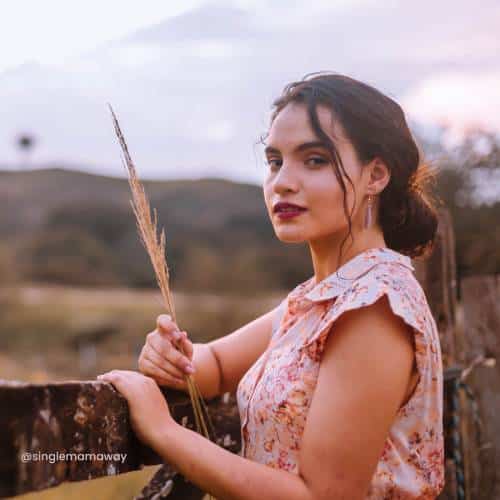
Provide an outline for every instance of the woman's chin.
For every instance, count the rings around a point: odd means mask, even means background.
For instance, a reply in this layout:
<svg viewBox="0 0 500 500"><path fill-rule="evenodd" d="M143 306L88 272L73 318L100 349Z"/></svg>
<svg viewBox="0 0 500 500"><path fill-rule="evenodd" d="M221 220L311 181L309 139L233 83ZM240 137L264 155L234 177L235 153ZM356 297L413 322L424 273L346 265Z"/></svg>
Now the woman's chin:
<svg viewBox="0 0 500 500"><path fill-rule="evenodd" d="M280 241L284 243L302 243L306 241L306 239L303 234L297 231L290 231L278 229L279 230L275 230L275 234Z"/></svg>

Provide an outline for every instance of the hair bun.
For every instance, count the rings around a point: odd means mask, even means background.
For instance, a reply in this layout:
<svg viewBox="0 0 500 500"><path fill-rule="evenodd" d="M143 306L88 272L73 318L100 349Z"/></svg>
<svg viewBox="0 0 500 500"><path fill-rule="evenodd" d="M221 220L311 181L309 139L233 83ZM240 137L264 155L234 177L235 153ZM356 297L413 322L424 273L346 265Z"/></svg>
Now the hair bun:
<svg viewBox="0 0 500 500"><path fill-rule="evenodd" d="M402 205L400 213L396 215L396 220L392 217L383 216L387 214L381 214L381 222L386 242L389 247L413 258L423 255L433 245L437 230L438 220L436 211L432 204L429 203L427 195L423 189L422 184L411 184Z"/></svg>

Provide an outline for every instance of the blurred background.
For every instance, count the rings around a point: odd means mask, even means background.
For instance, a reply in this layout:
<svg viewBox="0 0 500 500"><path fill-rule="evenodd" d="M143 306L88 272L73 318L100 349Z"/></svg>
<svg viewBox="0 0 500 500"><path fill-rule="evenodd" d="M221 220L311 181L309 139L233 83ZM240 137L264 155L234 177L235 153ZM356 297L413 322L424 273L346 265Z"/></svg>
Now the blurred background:
<svg viewBox="0 0 500 500"><path fill-rule="evenodd" d="M114 368L134 369L146 334L154 329L156 316L164 311L147 256L139 241L129 200L130 194L107 106L111 102L117 114L139 174L167 236L167 255L179 326L200 343L229 333L277 304L294 286L313 275L307 245L285 245L277 240L265 210L261 186L266 170L258 140L267 127L271 103L285 84L313 71L332 70L353 76L379 88L402 105L411 128L428 161L440 168L436 192L452 212L455 227L459 296L461 279L467 276L500 273L500 39L500 5L496 0L419 2L357 0L273 1L132 1L80 2L17 0L3 10L0 25L0 378L38 381L94 378L96 374Z"/></svg>

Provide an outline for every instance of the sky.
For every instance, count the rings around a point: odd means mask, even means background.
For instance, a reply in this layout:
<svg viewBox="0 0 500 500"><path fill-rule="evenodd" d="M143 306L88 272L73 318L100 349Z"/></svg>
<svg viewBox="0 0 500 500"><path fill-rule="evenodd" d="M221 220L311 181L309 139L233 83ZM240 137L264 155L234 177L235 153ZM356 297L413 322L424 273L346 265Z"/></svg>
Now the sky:
<svg viewBox="0 0 500 500"><path fill-rule="evenodd" d="M166 19L182 13L200 4L200 1L188 0L147 0L143 3L112 0L103 1L97 0L76 1L52 0L37 1L29 0L2 0L3 7L0 19L0 30L2 42L0 49L0 72L30 62L37 62L43 64L62 64L82 52L124 36L136 30L156 23L160 19Z"/></svg>
<svg viewBox="0 0 500 500"><path fill-rule="evenodd" d="M500 21L500 3L495 0L422 2L358 0L236 0L232 1L174 0L112 1L3 0L0 27L0 168L32 168L57 165L116 176L125 175L106 103L111 103L117 114L140 175L145 178L198 178L208 176L260 183L265 172L257 137L266 130L271 103L286 83L312 71L331 70L344 73L374 85L401 104L409 120L419 131L432 137L444 127L448 127L448 140L459 137L469 127L478 126L500 132L500 38L496 35ZM30 155L21 154L15 140L24 132L36 138Z"/></svg>

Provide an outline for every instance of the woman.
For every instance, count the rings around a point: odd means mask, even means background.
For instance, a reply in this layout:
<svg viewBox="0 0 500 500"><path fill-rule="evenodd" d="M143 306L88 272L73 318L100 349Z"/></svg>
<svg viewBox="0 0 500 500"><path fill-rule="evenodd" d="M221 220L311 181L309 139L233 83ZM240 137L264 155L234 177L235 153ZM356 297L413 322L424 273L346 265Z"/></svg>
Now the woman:
<svg viewBox="0 0 500 500"><path fill-rule="evenodd" d="M205 344L192 344L167 314L159 317L157 329L149 334L138 363L142 373L113 370L100 378L114 384L128 399L133 425L139 437L191 481L219 499L434 499L444 486L444 453L442 419L442 370L439 337L424 294L413 273L411 258L424 254L433 244L437 226L436 213L423 192L423 181L428 174L399 105L370 86L343 75L320 72L286 86L281 97L275 101L270 128L264 141L268 172L263 187L266 206L278 239L287 243L308 243L315 275L292 290L279 306L227 336ZM187 391L183 372L192 373L191 362L203 396L209 398L227 391L237 391L243 446L240 455L234 455L174 421L156 383ZM172 346L181 338L186 357Z"/></svg>

